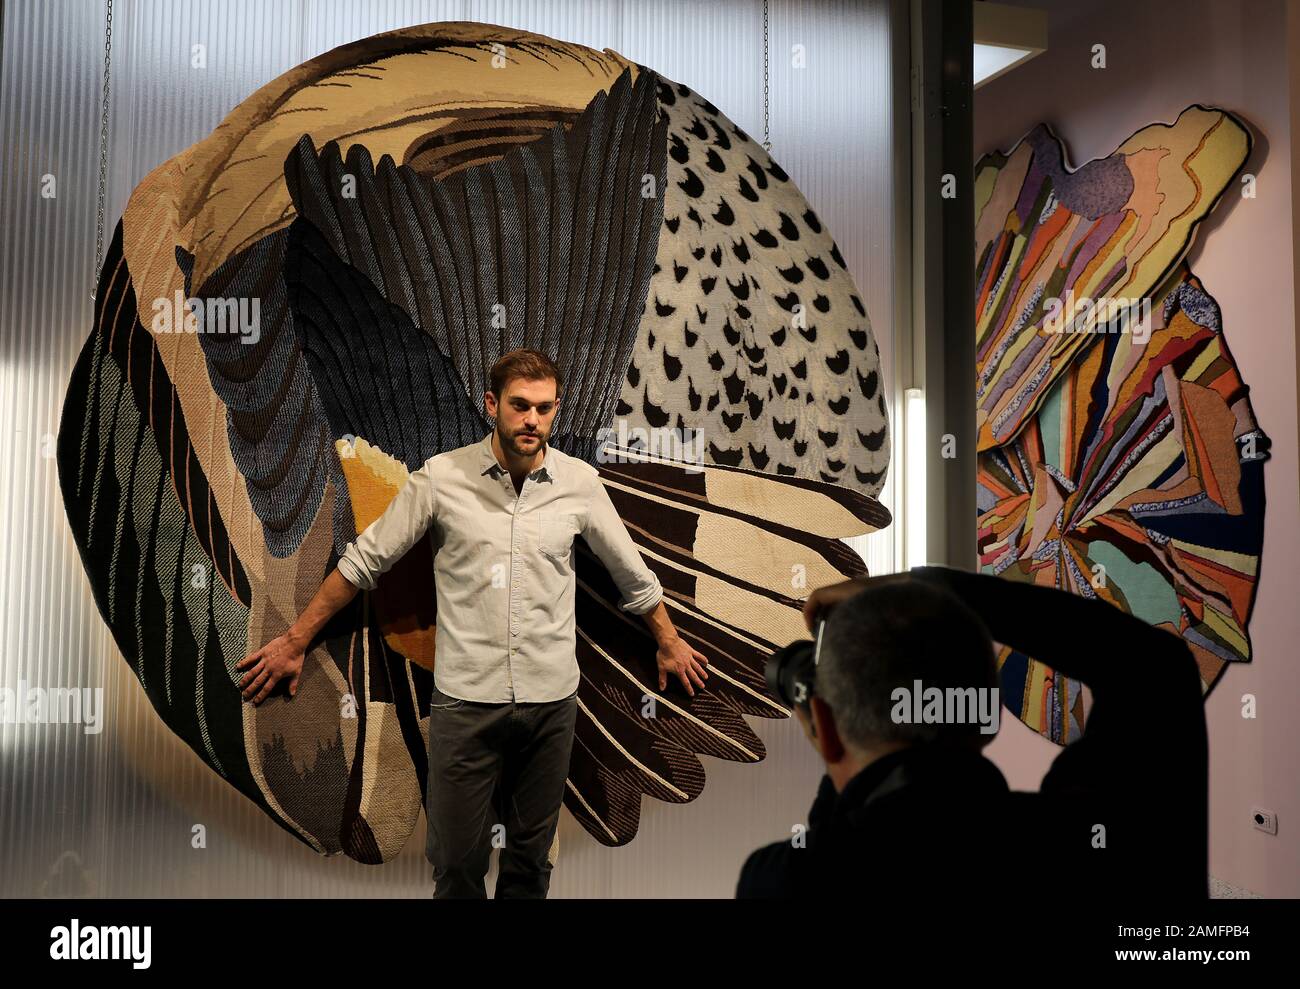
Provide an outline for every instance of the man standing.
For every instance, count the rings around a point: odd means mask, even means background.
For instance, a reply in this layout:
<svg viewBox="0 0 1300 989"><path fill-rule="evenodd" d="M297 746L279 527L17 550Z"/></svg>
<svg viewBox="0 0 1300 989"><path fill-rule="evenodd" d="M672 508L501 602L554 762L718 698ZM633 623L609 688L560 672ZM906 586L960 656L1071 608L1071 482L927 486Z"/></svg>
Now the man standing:
<svg viewBox="0 0 1300 989"><path fill-rule="evenodd" d="M483 403L496 428L480 442L434 455L412 474L382 515L350 545L292 628L239 662L243 696L257 704L286 676L295 694L305 650L324 624L361 589L368 589L428 532L433 542L437 611L435 681L429 721L428 856L433 866L435 897L484 897L491 846L489 811L495 808L504 832L495 897L545 897L549 889L551 848L564 792L576 721L579 672L575 652L573 540L580 534L612 575L624 599L619 608L642 617L656 638L659 690L674 674L691 696L707 677L706 659L678 635L662 602L662 584L643 561L593 467L546 444L564 389L562 372L540 351L521 349L506 353L493 365Z"/></svg>

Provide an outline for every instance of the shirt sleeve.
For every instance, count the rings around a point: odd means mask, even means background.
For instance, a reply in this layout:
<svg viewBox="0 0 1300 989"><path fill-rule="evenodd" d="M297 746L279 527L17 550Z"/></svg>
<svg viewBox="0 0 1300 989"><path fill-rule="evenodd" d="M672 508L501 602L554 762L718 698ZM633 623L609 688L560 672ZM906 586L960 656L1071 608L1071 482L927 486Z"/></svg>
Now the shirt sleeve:
<svg viewBox="0 0 1300 989"><path fill-rule="evenodd" d="M633 614L642 615L654 609L662 598L662 587L658 578L645 563L613 504L603 483L596 477L585 526L581 534L612 576L624 599L618 607Z"/></svg>
<svg viewBox="0 0 1300 989"><path fill-rule="evenodd" d="M377 586L378 577L389 570L425 533L434 519L436 508L436 490L431 471L431 459L410 475L406 482L381 515L347 546L337 565L339 570L348 581L360 589L371 590Z"/></svg>

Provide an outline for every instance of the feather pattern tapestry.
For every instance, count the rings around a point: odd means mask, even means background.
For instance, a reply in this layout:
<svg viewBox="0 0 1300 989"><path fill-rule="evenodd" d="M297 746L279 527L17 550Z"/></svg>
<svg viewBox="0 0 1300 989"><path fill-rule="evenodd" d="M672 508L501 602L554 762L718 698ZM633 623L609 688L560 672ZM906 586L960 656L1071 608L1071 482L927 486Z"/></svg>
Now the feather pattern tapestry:
<svg viewBox="0 0 1300 989"><path fill-rule="evenodd" d="M56 457L66 511L100 612L158 715L208 766L314 851L378 864L398 854L415 827L427 789L427 740L436 620L431 553L414 550L333 618L310 650L293 700L281 690L256 707L241 700L235 663L292 624L344 551L429 456L477 441L491 429L480 402L492 361L516 346L546 350L569 375L551 442L596 467L644 559L661 580L673 624L709 661L709 685L691 698L657 690L654 641L643 624L619 609L615 583L581 539L576 548L579 715L564 804L597 842L620 846L636 836L643 795L678 804L695 798L706 782L699 756L758 763L765 749L744 718L788 716L763 681L766 656L803 633L800 608L810 588L864 572L861 558L842 541L889 524L880 494L891 453L879 354L865 307L830 232L779 164L707 99L622 56L493 25L457 22L407 28L344 45L291 70L244 99L209 136L153 170L134 190L105 255L91 331L70 376ZM704 437L701 464L685 464L643 442L649 430L672 428ZM656 718L641 717L644 697L656 698Z"/></svg>
<svg viewBox="0 0 1300 989"><path fill-rule="evenodd" d="M1250 132L1225 112L1196 105L1185 109L1174 124L1147 126L1110 156L1068 171L1060 141L1042 124L1007 153L986 155L977 165L977 297L978 553L983 571L1100 598L1183 638L1194 655L1207 693L1228 663L1250 660L1248 628L1263 541L1264 498L1263 467L1269 443L1253 416L1248 391L1227 348L1219 307L1185 262L1195 228L1231 186L1250 153ZM1087 716L1083 686L1018 651L999 648L1003 702L1029 727L1061 745L1079 739ZM1115 662L1123 662L1123 643L1116 643Z"/></svg>

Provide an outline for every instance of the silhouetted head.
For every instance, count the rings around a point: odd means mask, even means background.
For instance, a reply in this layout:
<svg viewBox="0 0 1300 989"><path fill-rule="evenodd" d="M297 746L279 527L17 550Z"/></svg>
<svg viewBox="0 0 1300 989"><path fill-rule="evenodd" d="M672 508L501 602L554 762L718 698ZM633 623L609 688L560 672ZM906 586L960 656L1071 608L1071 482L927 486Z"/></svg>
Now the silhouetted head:
<svg viewBox="0 0 1300 989"><path fill-rule="evenodd" d="M995 736L999 715L998 677L992 642L984 624L974 612L951 593L924 580L901 574L898 578L871 584L831 610L825 626L815 690L831 709L836 728L845 746L861 753L937 741L955 742L981 748Z"/></svg>

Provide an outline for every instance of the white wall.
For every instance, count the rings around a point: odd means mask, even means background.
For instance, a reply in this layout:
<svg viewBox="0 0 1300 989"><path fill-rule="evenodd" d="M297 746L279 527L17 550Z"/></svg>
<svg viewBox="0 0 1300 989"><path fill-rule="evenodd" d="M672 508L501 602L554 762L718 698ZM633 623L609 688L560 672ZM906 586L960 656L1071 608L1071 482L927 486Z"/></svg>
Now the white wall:
<svg viewBox="0 0 1300 989"><path fill-rule="evenodd" d="M1049 11L1049 51L975 92L975 155L1009 148L1040 120L1050 122L1065 144L1072 167L1112 153L1130 134L1155 121L1173 122L1181 109L1195 102L1229 109L1253 127L1257 143L1245 170L1257 176L1257 199L1228 195L1200 229L1189 265L1221 307L1226 341L1250 390L1257 421L1272 441L1272 458L1265 464L1266 528L1258 594L1249 629L1254 651L1251 664L1230 666L1205 703L1210 737L1210 869L1216 878L1266 896L1300 897L1300 723L1293 710L1300 693L1296 645L1300 640L1300 610L1295 603L1300 541L1300 495L1297 431L1297 368L1294 284L1291 113L1296 94L1287 77L1288 4L1280 0L1107 0L1103 2L1017 2ZM989 752L1015 788L1034 789L1059 749L1009 718ZM1277 837L1253 829L1249 813L1256 804L1280 815ZM1242 718L1242 697L1250 693L1258 699L1258 718ZM1091 48L1106 45L1107 68L1090 68ZM1178 829L1177 820L1152 821L1154 828Z"/></svg>

